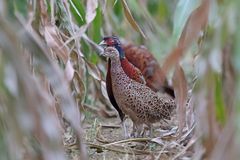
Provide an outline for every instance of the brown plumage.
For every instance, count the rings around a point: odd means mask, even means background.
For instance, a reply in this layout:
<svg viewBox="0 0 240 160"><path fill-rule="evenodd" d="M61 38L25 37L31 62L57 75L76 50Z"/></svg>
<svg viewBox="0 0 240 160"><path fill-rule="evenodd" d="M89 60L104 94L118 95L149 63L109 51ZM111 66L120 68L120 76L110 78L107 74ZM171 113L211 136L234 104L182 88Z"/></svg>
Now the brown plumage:
<svg viewBox="0 0 240 160"><path fill-rule="evenodd" d="M114 47L118 50L121 63L121 66L126 74L130 78L140 83L146 84L149 87L154 91L157 92L166 93L172 97L174 98L174 92L172 88L168 86L168 84L162 71L157 61L154 57L145 47L141 46L136 46L132 44L128 43L129 44L122 44L117 36L107 36L109 37L104 37L102 42L105 46ZM120 118L123 123L125 115L124 114L118 106L114 97L114 95L112 91L111 70L111 61L109 58L108 62L106 82L107 92L111 103L118 112Z"/></svg>
<svg viewBox="0 0 240 160"><path fill-rule="evenodd" d="M143 124L145 124L151 128L151 124L159 121L165 119L170 119L172 112L176 107L174 100L168 96L162 95L164 94L157 93L152 90L147 86L129 78L123 70L121 66L121 63L119 58L119 54L117 49L113 47L106 47L104 51L103 56L109 57L111 60L111 72L112 88L113 92L116 102L120 108L124 113L128 115L133 122L134 126L133 127L133 131L137 131L135 135L139 136L140 132L142 129Z"/></svg>
<svg viewBox="0 0 240 160"><path fill-rule="evenodd" d="M174 91L171 86L169 86L166 80L166 78L158 62L153 55L146 47L142 46L137 46L130 43L126 43L128 44L123 44L122 47L125 53L125 55L129 62L131 63L139 69L144 77L146 81L146 85L156 92L159 91L163 93L166 93L172 97L175 98Z"/></svg>

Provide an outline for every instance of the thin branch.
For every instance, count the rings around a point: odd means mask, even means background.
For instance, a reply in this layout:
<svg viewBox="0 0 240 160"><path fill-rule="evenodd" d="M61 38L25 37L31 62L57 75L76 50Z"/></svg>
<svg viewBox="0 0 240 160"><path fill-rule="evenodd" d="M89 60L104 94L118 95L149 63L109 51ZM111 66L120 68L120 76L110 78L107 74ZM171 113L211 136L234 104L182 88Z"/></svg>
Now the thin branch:
<svg viewBox="0 0 240 160"><path fill-rule="evenodd" d="M127 154L131 154L142 155L151 154L152 152L142 150L138 150L130 148L128 149L130 150L123 149L123 147L119 146L118 147L120 148L114 148L111 146L112 147L107 147L104 145L100 145L92 143L86 143L86 145L87 145L91 148L93 148L98 149L111 151L119 153Z"/></svg>

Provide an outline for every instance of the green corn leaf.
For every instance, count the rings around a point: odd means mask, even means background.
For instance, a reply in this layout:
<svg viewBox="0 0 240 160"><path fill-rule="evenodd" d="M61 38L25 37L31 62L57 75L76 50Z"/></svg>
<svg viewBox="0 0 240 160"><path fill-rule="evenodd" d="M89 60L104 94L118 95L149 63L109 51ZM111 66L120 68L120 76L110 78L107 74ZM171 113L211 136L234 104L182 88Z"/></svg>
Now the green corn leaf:
<svg viewBox="0 0 240 160"><path fill-rule="evenodd" d="M121 2L119 1L117 1L114 6L113 9L114 14L116 18L119 22L122 22L123 18L122 9Z"/></svg>
<svg viewBox="0 0 240 160"><path fill-rule="evenodd" d="M75 19L79 25L82 25L86 23L85 16L85 12L84 7L81 2L82 1L76 0L69 0L70 7L71 11L74 16Z"/></svg>
<svg viewBox="0 0 240 160"><path fill-rule="evenodd" d="M146 36L135 20L133 17L129 8L126 1L125 0L121 0L123 6L124 12L125 15L129 23L130 23L134 30L138 31L145 39L146 37Z"/></svg>
<svg viewBox="0 0 240 160"><path fill-rule="evenodd" d="M18 1L20 0L15 0L14 3L14 9L15 13L19 13L23 15L25 18L27 16L28 8L27 0L22 0Z"/></svg>
<svg viewBox="0 0 240 160"><path fill-rule="evenodd" d="M215 78L215 96L216 112L216 117L219 122L223 124L225 123L226 117L227 112L226 112L223 98L223 94L222 83L220 78L222 78L218 75L216 75Z"/></svg>
<svg viewBox="0 0 240 160"><path fill-rule="evenodd" d="M95 19L93 21L93 30L94 34L93 35L93 39L95 42L99 42L101 39L101 34L100 32L102 24L102 17L101 12L99 6L96 11L97 11L97 13Z"/></svg>

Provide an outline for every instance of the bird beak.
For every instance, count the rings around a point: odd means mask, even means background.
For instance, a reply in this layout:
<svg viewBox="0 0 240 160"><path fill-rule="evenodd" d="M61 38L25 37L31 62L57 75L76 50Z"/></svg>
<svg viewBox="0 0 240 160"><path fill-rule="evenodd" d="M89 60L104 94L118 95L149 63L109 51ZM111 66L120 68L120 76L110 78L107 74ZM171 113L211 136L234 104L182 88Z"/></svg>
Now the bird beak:
<svg viewBox="0 0 240 160"><path fill-rule="evenodd" d="M100 42L99 45L101 48L102 46L102 51L100 52L100 56L104 56L104 50L107 46L106 42L104 40Z"/></svg>
<svg viewBox="0 0 240 160"><path fill-rule="evenodd" d="M104 40L100 42L99 45L104 48L106 48L107 45L105 41Z"/></svg>

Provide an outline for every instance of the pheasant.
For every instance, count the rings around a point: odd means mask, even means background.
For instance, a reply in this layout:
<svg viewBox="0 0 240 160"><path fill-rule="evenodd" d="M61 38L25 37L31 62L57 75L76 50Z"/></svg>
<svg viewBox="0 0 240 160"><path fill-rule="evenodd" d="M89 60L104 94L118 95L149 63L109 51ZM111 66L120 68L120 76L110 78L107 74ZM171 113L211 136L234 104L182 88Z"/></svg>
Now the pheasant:
<svg viewBox="0 0 240 160"><path fill-rule="evenodd" d="M135 133L135 136L139 136L142 130L144 124L148 126L151 134L151 127L152 123L154 123L164 119L170 119L172 111L176 108L174 100L168 96L161 94L155 92L143 83L137 81L133 79L128 75L125 72L122 66L121 62L121 58L123 58L121 51L118 46L110 47L106 45L106 41L105 39L101 45L105 46L104 52L102 55L110 58L110 72L112 95L114 98L115 102L123 114L127 114L133 122L133 133Z"/></svg>
<svg viewBox="0 0 240 160"><path fill-rule="evenodd" d="M121 63L121 66L129 77L134 80L140 83L145 84L146 84L145 80L140 70L130 63L129 63L128 59L125 58L125 55L120 42L118 38L114 36L110 37L105 37L103 40L103 41L106 45L107 46L115 46L119 51ZM109 59L108 62L108 67L106 78L106 86L108 95L111 103L118 112L120 118L123 123L125 116L121 109L118 106L114 97L112 89L111 70L111 59Z"/></svg>
<svg viewBox="0 0 240 160"><path fill-rule="evenodd" d="M172 88L168 86L167 81L166 81L163 73L157 61L153 56L146 48L142 46L138 47L131 44L126 44L122 45L119 40L116 36L111 36L107 37L104 37L103 40L106 45L106 46L110 46L115 47L117 48L120 54L121 65L126 74L132 79L137 81L137 82L145 84L149 87L154 91L159 91L163 93L167 93L169 95L174 98L174 92ZM118 113L121 120L122 122L125 116L119 108L116 102L113 94L112 92L111 71L110 73L111 67L111 61L109 58L108 63L108 67L106 79L106 83L107 91L110 101L114 107L118 112Z"/></svg>
<svg viewBox="0 0 240 160"><path fill-rule="evenodd" d="M166 93L172 97L175 98L174 92L172 88L169 86L161 69L157 61L151 53L143 46L136 46L132 44L124 44L122 45L119 40L118 37L114 36L110 36L103 39L107 46L109 46L116 47L119 51L120 55L121 65L126 74L131 78L141 83L146 83L146 85L156 92L159 91L163 93ZM108 69L110 66L110 62L108 62ZM109 69L108 72L109 74Z"/></svg>
<svg viewBox="0 0 240 160"><path fill-rule="evenodd" d="M106 46L112 46L118 49L120 56L121 66L126 74L132 79L140 83L145 84L150 87L153 91L159 91L163 93L166 93L174 98L174 92L172 88L168 86L167 81L165 81L165 78L163 73L157 61L149 51L144 47L143 46L139 47L132 45L133 44L122 45L119 40L118 37L114 36L110 36L108 37L104 37L103 41ZM111 61L109 58L108 63L108 68L106 82L107 92L111 103L118 112L122 124L124 129L124 134L126 138L126 129L124 121L125 119L125 115L122 111L117 104L112 91L111 71ZM147 84L145 81L146 78ZM143 72L143 76L142 74L141 72Z"/></svg>

